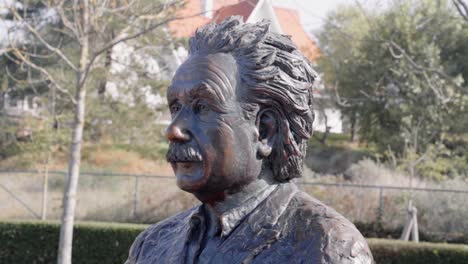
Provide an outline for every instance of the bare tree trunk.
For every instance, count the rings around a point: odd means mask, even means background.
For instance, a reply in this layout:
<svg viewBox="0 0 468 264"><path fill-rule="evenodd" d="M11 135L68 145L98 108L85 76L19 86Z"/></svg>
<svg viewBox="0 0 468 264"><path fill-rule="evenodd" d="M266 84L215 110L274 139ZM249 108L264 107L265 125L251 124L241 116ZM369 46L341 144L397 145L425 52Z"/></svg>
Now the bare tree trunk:
<svg viewBox="0 0 468 264"><path fill-rule="evenodd" d="M313 136L317 141L323 145L325 145L326 141L327 137L328 138L331 128L332 127L328 126L328 118L326 114L325 110L321 109L320 111L321 115L323 115L324 120L325 130L323 133L321 138L320 138L314 134L313 135Z"/></svg>
<svg viewBox="0 0 468 264"><path fill-rule="evenodd" d="M42 203L41 216L41 220L46 220L47 216L47 210L48 204L47 206L48 194L48 184L49 168L49 164L51 157L50 149L46 160L46 167L44 172L43 183L43 190Z"/></svg>
<svg viewBox="0 0 468 264"><path fill-rule="evenodd" d="M55 129L56 115L56 91L54 86L52 86L51 93L51 105L50 109L53 122L52 124L47 123L46 130L48 137L48 151L45 166L43 182L43 189L42 206L41 219L45 221L47 217L48 199L48 188L49 170L49 166L51 162L52 156L52 148L54 144L56 135L57 129ZM52 131L49 130L52 128Z"/></svg>
<svg viewBox="0 0 468 264"><path fill-rule="evenodd" d="M113 50L114 49L110 48L105 52L105 61L104 65L105 73L105 77L103 80L102 79L98 85L98 95L102 98L104 97L106 90L106 85L107 83L112 62L112 54ZM115 34L113 29L110 34L110 38L111 40L115 38Z"/></svg>
<svg viewBox="0 0 468 264"><path fill-rule="evenodd" d="M71 264L72 256L72 250L73 230L76 202L76 198L80 169L81 153L82 139L84 124L85 110L86 88L85 84L86 76L86 71L89 61L89 41L88 37L89 29L89 17L88 0L83 0L81 4L82 20L82 25L83 33L80 40L80 61L79 70L77 74L76 97L75 96L76 104L72 140L70 148L70 153L67 184L64 194L63 203L63 212L61 221L61 225L58 256L58 264Z"/></svg>
<svg viewBox="0 0 468 264"><path fill-rule="evenodd" d="M355 142L356 138L355 139L356 129L356 113L357 112L353 111L350 118L350 142Z"/></svg>

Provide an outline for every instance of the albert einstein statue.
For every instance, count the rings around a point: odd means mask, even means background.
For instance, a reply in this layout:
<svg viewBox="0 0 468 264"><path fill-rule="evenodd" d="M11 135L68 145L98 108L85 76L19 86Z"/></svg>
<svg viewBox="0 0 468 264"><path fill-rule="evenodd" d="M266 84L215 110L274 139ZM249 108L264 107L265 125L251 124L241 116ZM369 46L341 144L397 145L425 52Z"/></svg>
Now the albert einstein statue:
<svg viewBox="0 0 468 264"><path fill-rule="evenodd" d="M196 206L149 227L137 237L131 248L127 263L149 264L154 263L339 263L373 263L372 256L365 240L353 224L331 208L298 189L291 179L301 177L307 142L312 132L313 113L310 107L312 103L311 87L316 76L308 61L300 52L288 36L280 35L269 31L269 23L246 24L238 17L231 17L218 24L210 24L199 29L190 40L190 53L188 58L178 69L167 91L167 98L173 120L165 132L170 144L166 159L172 166L177 179L177 185L183 190L191 193L202 203Z"/></svg>

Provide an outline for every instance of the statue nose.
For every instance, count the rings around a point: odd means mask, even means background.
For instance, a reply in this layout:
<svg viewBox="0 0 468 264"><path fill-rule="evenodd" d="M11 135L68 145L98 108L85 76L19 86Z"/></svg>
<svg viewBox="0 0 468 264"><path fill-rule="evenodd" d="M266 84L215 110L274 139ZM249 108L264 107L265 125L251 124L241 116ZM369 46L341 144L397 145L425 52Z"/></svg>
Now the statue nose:
<svg viewBox="0 0 468 264"><path fill-rule="evenodd" d="M168 140L172 142L182 141L186 141L190 140L190 135L188 131L176 123L172 122L169 126L165 131L165 135Z"/></svg>

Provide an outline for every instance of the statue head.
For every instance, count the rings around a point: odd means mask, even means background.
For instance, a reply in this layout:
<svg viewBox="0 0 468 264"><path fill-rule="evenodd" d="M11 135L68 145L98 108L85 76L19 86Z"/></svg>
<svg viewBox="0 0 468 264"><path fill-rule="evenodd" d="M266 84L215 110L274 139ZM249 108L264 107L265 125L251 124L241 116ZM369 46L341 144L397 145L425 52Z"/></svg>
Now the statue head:
<svg viewBox="0 0 468 264"><path fill-rule="evenodd" d="M316 75L309 62L300 52L288 36L280 35L269 31L269 23L264 21L254 24L243 23L241 17L231 17L218 24L209 24L197 30L195 34L190 40L189 57L178 69L167 92L167 98L173 120L165 132L170 144L167 159L173 167L179 187L193 193L209 193L222 195L225 191L235 191L258 178L262 171L270 171L275 181L284 182L301 176L303 159L306 153L306 144L312 132L313 112L310 107L312 102L312 84Z"/></svg>

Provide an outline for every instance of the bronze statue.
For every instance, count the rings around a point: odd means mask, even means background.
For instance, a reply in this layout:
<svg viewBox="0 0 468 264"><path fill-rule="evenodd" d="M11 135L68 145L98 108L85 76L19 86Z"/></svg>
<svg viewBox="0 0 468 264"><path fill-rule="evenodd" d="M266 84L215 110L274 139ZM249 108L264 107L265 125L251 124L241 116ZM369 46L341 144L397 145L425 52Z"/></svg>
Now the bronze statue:
<svg viewBox="0 0 468 264"><path fill-rule="evenodd" d="M301 176L307 142L312 132L313 113L310 108L312 102L311 87L316 75L309 62L298 50L289 37L269 32L269 23L245 24L240 17L230 17L218 25L210 24L198 30L190 40L190 55L177 71L167 92L167 97L173 120L165 132L170 144L167 157L173 168L180 188L195 195L202 204L151 226L137 237L130 251L128 263L344 263L372 263L372 256L366 242L354 225L335 211L298 189L291 179Z"/></svg>

